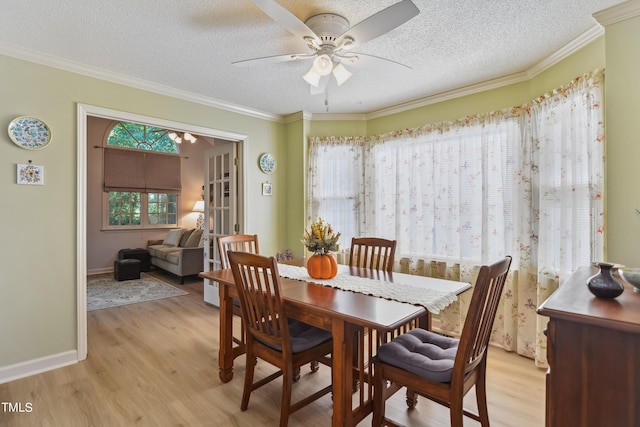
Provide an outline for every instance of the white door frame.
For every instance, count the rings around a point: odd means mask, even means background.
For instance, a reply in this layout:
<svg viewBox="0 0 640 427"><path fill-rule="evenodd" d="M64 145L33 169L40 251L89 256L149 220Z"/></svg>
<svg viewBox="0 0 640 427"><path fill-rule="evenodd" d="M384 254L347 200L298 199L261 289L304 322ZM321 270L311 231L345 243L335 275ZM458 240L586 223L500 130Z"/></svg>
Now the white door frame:
<svg viewBox="0 0 640 427"><path fill-rule="evenodd" d="M76 245L77 263L76 281L77 285L77 361L86 359L88 350L87 339L87 301L86 297L87 257L86 239L87 235L86 197L87 177L87 117L91 116L123 121L128 121L189 132L201 135L233 141L239 144L242 164L246 164L246 152L243 148L247 135L198 126L146 116L84 104L77 103L77 239ZM246 209L243 209L243 216L240 220L242 224L246 224ZM246 206L247 191L243 191L242 205ZM242 182L246 182L246 176L242 176ZM242 168L245 175L246 168Z"/></svg>

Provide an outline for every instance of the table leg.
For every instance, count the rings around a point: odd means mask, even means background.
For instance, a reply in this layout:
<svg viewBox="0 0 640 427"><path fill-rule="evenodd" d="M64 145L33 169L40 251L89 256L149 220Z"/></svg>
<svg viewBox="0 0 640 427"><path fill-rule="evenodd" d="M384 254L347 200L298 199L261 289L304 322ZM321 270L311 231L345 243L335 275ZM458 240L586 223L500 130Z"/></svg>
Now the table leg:
<svg viewBox="0 0 640 427"><path fill-rule="evenodd" d="M357 329L352 325L346 323L342 320L334 318L332 322L333 352L332 356L333 364L332 372L333 392L333 409L332 426L346 426L348 427L353 425L352 399L352 392L354 341L354 337Z"/></svg>
<svg viewBox="0 0 640 427"><path fill-rule="evenodd" d="M426 314L418 318L418 327L419 327L426 330L431 331L432 327L432 316L430 312L427 312Z"/></svg>
<svg viewBox="0 0 640 427"><path fill-rule="evenodd" d="M219 326L220 330L219 337L220 341L219 354L219 376L222 382L229 382L233 377L233 362L234 358L233 343L233 314L232 299L228 293L227 286L223 284L219 284L220 309Z"/></svg>

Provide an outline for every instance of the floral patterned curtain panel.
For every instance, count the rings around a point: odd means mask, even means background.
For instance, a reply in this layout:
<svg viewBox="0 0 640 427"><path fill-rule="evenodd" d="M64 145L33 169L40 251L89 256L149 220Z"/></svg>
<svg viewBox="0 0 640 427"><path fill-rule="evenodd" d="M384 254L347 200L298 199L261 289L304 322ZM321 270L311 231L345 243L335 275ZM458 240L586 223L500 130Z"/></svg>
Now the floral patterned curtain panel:
<svg viewBox="0 0 640 427"><path fill-rule="evenodd" d="M602 104L603 71L596 71L524 105L502 111L370 137L337 137L315 138L310 140L309 207L310 218L321 216L342 232L342 245L347 248L352 236L373 236L396 239L398 244L396 260L409 260L403 268L413 272L420 270L414 266L425 259L445 261L455 268L446 275L472 282L476 267L509 255L513 255L512 272L503 296L501 310L494 324L493 341L507 349L534 359L538 366L546 366L545 320L536 314L536 309L576 267L603 259L604 134ZM440 330L455 335L461 331L470 293L440 314Z"/></svg>

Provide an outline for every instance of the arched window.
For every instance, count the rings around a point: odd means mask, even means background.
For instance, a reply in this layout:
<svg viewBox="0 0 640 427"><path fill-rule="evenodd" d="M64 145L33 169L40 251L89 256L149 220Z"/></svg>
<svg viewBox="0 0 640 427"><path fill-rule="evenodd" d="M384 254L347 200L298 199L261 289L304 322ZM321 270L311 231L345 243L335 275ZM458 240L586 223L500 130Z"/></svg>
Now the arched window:
<svg viewBox="0 0 640 427"><path fill-rule="evenodd" d="M107 139L107 145L116 147L129 148L141 150L178 154L179 150L177 144L169 138L170 130L160 128L146 125L128 122L119 122L112 129Z"/></svg>
<svg viewBox="0 0 640 427"><path fill-rule="evenodd" d="M104 152L104 173L105 209L102 226L106 229L174 227L178 225L178 200L181 191L180 176L180 161L178 145L169 137L170 130L131 122L118 122L108 135Z"/></svg>

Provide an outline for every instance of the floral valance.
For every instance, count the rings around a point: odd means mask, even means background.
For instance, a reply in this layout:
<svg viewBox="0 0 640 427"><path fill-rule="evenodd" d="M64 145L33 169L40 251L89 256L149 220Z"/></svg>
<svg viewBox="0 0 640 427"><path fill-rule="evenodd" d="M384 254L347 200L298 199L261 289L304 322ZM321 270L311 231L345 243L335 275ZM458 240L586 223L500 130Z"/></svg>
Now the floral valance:
<svg viewBox="0 0 640 427"><path fill-rule="evenodd" d="M541 104L562 98L566 98L572 91L579 87L589 88L599 86L604 80L604 69L599 69L574 79L565 85L545 93L528 103L497 111L476 114L454 120L424 125L420 127L397 130L382 134L370 136L338 136L310 137L310 144L323 144L336 145L341 144L362 146L375 144L400 138L415 137L436 132L447 132L454 128L473 126L483 123L491 123L497 120L520 117L525 114L529 114L533 108Z"/></svg>

